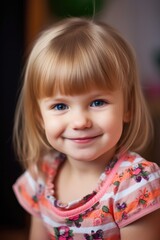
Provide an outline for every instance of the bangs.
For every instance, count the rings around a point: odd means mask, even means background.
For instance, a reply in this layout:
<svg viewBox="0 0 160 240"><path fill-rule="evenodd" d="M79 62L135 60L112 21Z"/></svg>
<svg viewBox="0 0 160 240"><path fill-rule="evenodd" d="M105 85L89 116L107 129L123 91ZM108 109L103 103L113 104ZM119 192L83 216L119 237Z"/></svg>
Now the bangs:
<svg viewBox="0 0 160 240"><path fill-rule="evenodd" d="M126 77L126 71L128 71L128 63L124 63L125 55L122 60L122 55L119 49L115 51L112 41L107 41L110 43L106 43L103 39L99 37L99 42L96 35L94 40L94 34L91 36L87 35L86 31L82 31L78 30L73 38L72 30L69 34L62 33L50 41L48 45L40 51L32 64L32 88L34 92L34 96L39 99L45 97L51 97L58 93L66 95L82 94L87 92L94 88L100 89L115 90L120 87L123 87Z"/></svg>
<svg viewBox="0 0 160 240"><path fill-rule="evenodd" d="M70 95L86 93L87 92L94 88L101 89L106 89L113 90L116 85L114 81L105 74L103 74L99 67L96 65L93 66L93 62L95 63L95 61L89 61L90 62L84 61L80 56L77 60L79 61L72 62L68 60L68 56L66 62L63 56L61 62L58 56L57 61L51 61L47 63L47 61L44 62L42 68L40 69L39 76L35 82L37 82L35 90L36 90L35 95L39 98L54 96L55 94L59 93L63 95Z"/></svg>

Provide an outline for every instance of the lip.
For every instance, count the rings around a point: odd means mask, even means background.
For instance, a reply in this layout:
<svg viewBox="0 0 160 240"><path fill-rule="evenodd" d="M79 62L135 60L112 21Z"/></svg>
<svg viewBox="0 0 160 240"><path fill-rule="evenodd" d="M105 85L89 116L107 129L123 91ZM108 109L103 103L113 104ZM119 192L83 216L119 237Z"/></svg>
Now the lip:
<svg viewBox="0 0 160 240"><path fill-rule="evenodd" d="M83 144L84 143L89 143L96 139L97 138L101 136L102 135L97 135L95 136L91 136L81 137L71 138L73 137L69 138L64 138L66 139L74 142L75 143Z"/></svg>

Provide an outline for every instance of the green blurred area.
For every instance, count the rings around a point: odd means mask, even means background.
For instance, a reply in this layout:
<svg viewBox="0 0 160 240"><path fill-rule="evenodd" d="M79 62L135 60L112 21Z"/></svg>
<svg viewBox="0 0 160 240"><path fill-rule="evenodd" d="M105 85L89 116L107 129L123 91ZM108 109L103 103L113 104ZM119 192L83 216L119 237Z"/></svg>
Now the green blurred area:
<svg viewBox="0 0 160 240"><path fill-rule="evenodd" d="M92 16L97 12L100 11L103 6L104 0L49 0L49 6L51 11L53 15L55 15L59 17L69 17Z"/></svg>

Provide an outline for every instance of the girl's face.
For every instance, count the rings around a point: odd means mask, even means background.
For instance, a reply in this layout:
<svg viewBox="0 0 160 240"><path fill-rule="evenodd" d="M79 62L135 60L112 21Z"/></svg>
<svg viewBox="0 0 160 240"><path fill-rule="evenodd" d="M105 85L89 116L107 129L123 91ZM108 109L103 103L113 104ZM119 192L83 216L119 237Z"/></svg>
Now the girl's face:
<svg viewBox="0 0 160 240"><path fill-rule="evenodd" d="M97 160L103 156L107 156L108 153L114 149L121 136L123 128L123 123L128 121L127 117L128 113L124 113L124 103L122 91L118 90L111 92L94 89L94 90L84 94L69 96L58 94L52 97L44 98L39 101L40 110L42 115L43 125L42 123L48 141L53 148L67 155L67 157L74 160L89 161Z"/></svg>

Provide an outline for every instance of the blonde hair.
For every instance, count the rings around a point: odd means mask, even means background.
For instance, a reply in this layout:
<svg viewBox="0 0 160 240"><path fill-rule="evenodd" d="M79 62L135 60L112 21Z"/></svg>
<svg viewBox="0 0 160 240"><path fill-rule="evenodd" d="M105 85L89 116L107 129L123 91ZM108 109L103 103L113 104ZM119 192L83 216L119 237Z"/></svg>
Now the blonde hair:
<svg viewBox="0 0 160 240"><path fill-rule="evenodd" d="M15 115L14 136L14 141L19 158L23 161L24 165L27 167L34 163L38 163L42 154L46 154L53 150L47 140L43 129L41 126L41 116L38 104L38 100L41 98L54 95L58 91L63 94L71 95L83 93L89 91L92 87L96 87L102 89L106 88L112 90L121 88L124 94L125 109L130 112L131 118L130 123L125 123L123 133L117 147L117 151L124 151L131 150L139 152L143 150L147 143L151 130L151 122L141 89L138 74L134 52L131 47L115 29L104 23L91 21L90 19L68 18L51 27L42 33L36 42L29 56L26 66L24 80Z"/></svg>

